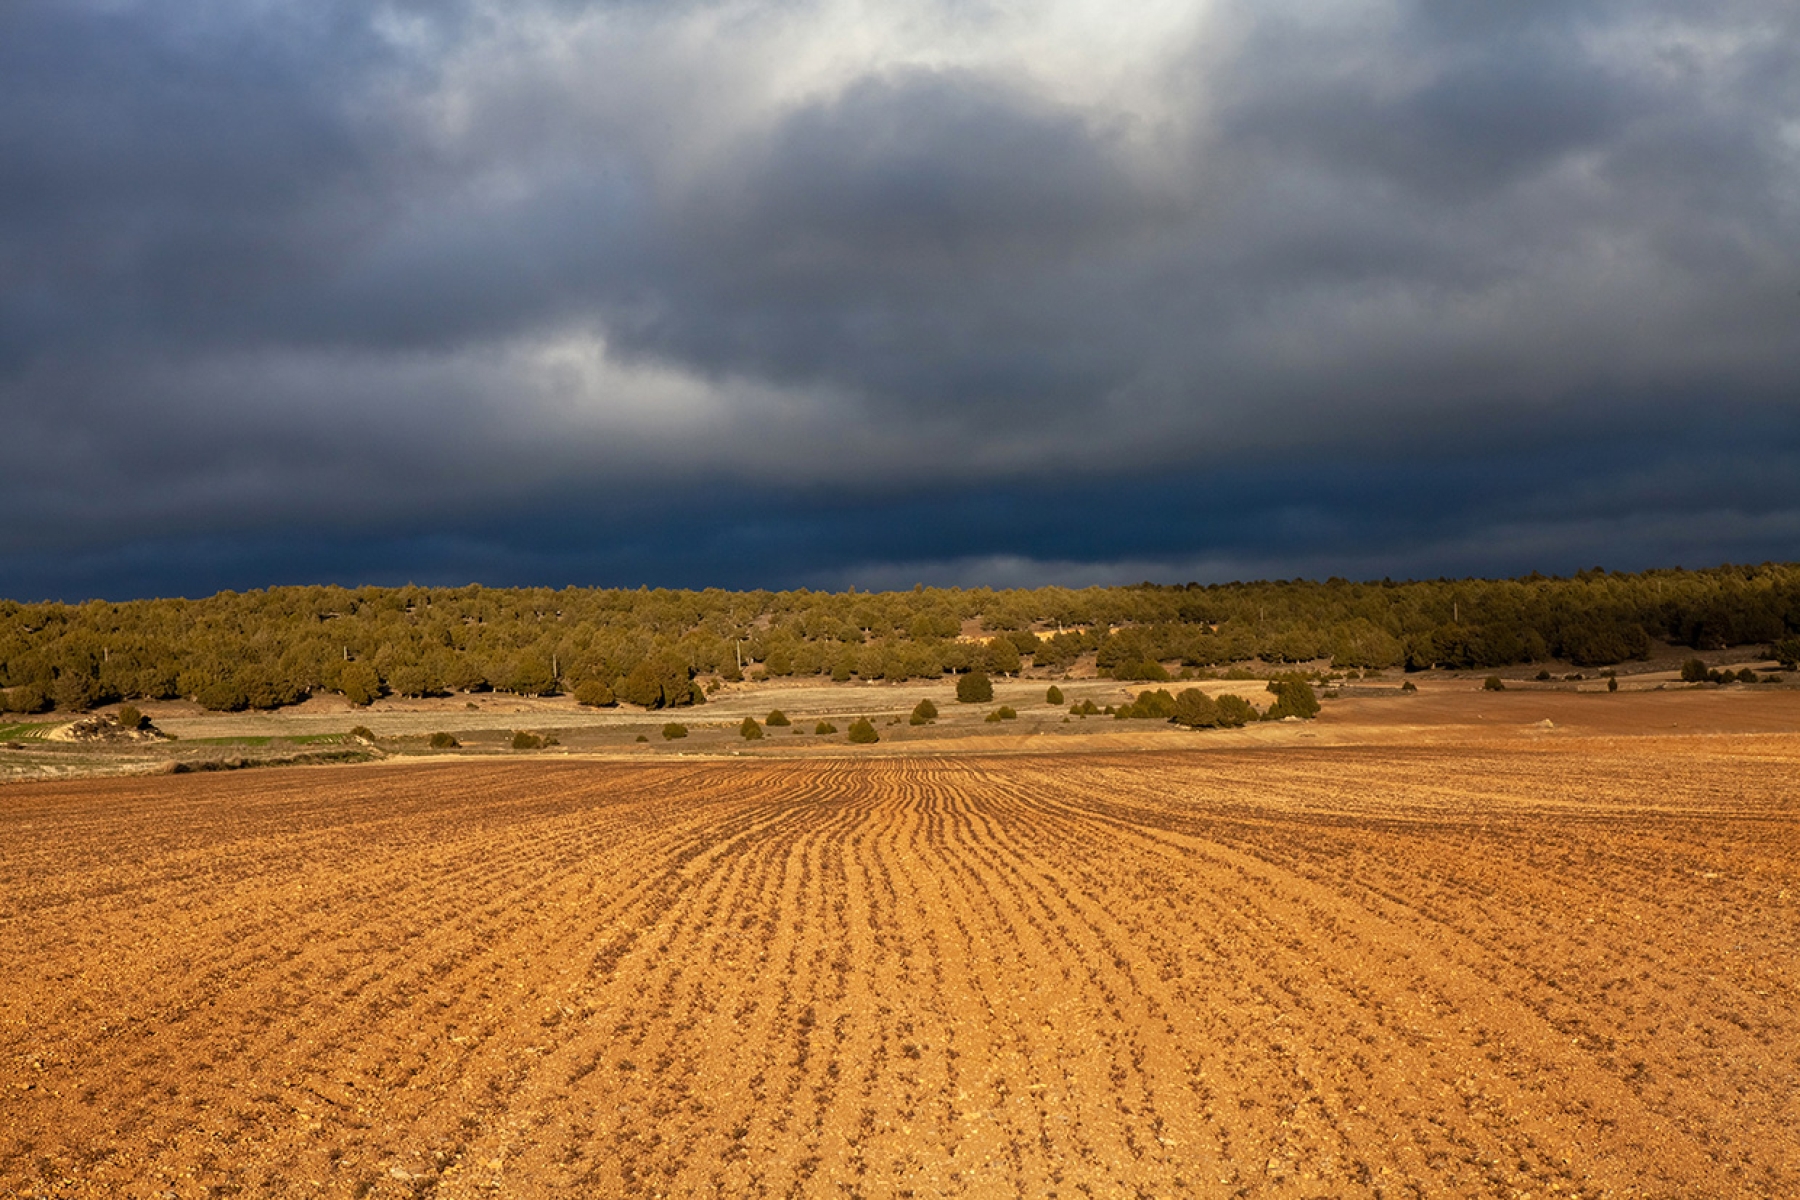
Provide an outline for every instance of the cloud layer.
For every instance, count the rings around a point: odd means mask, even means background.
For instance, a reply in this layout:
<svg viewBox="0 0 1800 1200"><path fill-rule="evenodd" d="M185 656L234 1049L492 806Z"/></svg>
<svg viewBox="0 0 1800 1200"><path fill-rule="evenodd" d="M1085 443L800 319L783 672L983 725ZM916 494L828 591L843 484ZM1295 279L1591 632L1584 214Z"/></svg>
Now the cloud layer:
<svg viewBox="0 0 1800 1200"><path fill-rule="evenodd" d="M1127 23L1099 3L846 2L338 4L22 0L0 14L0 499L0 591L15 595L191 591L313 578L771 585L1002 576L1027 581L1274 574L1427 574L1800 556L1800 51L1800 17L1784 4L1517 4L1484 15L1453 4L1146 4Z"/></svg>

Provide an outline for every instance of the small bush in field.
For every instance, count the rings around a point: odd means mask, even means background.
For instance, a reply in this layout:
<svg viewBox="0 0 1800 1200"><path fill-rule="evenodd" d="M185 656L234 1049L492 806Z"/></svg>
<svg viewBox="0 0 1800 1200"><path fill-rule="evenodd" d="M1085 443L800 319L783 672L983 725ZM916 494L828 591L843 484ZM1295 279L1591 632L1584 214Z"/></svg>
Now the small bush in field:
<svg viewBox="0 0 1800 1200"><path fill-rule="evenodd" d="M790 719L779 709L774 709L765 717L764 724L770 727L786 727L791 725Z"/></svg>
<svg viewBox="0 0 1800 1200"><path fill-rule="evenodd" d="M838 730L835 724L828 721L822 720L815 725L814 733L818 735L835 734Z"/></svg>
<svg viewBox="0 0 1800 1200"><path fill-rule="evenodd" d="M848 731L848 740L855 744L872 744L879 741L879 735L873 724L866 718L860 718L851 724Z"/></svg>
<svg viewBox="0 0 1800 1200"><path fill-rule="evenodd" d="M514 733L512 740L512 748L516 750L533 750L541 748L544 743L542 738L537 734L521 730Z"/></svg>
<svg viewBox="0 0 1800 1200"><path fill-rule="evenodd" d="M674 740L688 737L688 728L683 724L671 722L662 726L661 735L666 740Z"/></svg>
<svg viewBox="0 0 1800 1200"><path fill-rule="evenodd" d="M429 740L430 747L434 749L450 749L460 747L460 742L451 733L439 731L432 734Z"/></svg>

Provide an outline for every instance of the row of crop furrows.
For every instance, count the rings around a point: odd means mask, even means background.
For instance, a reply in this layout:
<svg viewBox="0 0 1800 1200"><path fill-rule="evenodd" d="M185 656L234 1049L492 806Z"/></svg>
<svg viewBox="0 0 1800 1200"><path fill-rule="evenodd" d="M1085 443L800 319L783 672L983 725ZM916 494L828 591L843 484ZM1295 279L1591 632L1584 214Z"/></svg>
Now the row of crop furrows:
<svg viewBox="0 0 1800 1200"><path fill-rule="evenodd" d="M1526 1079L1550 1069L1580 1072L1592 1080L1596 1095L1583 1099L1584 1107L1609 1096L1615 1108L1635 1112L1640 1124L1648 1117L1630 1085L1628 1064L1622 1089L1614 1045L1602 1038L1575 1036L1573 1056L1553 1053L1547 1062L1521 1067L1520 1039L1550 1048L1571 1031L1569 1024L1544 1019L1531 1000L1530 939L1517 928L1499 930L1512 940L1508 952L1523 950L1524 966L1495 953L1482 937L1511 898L1529 899L1542 884L1543 874L1529 864L1485 873L1487 896L1460 909L1441 900L1435 907L1408 905L1405 889L1431 890L1440 876L1468 869L1467 863L1519 854L1509 838L1495 838L1490 845L1471 845L1465 829L1450 823L1441 839L1430 825L1398 839L1390 826L1357 844L1354 832L1323 823L1292 822L1288 834L1275 838L1258 822L1234 837L1229 822L1213 822L1214 845L1232 844L1253 861L1269 865L1256 895L1260 903L1271 904L1280 890L1291 890L1298 901L1284 922L1328 934L1314 939L1321 947L1344 943L1344 923L1371 919L1378 942L1412 947L1403 969L1417 977L1420 993L1476 983L1487 993L1461 1005L1498 995L1505 1002L1489 1021L1451 1035L1478 1044L1514 1080ZM1320 898L1329 907L1341 907L1347 917L1334 923L1320 920ZM1179 805L1186 810L1206 803L1204 789L1190 789ZM1361 877L1391 868L1391 877L1380 887L1366 888ZM1112 786L1094 804L1117 810L1118 786ZM1185 811L1164 825L1193 825L1195 820ZM1260 943L1280 945L1277 930L1259 936ZM1498 1049L1498 1030L1511 1030L1511 1043Z"/></svg>
<svg viewBox="0 0 1800 1200"><path fill-rule="evenodd" d="M253 802L238 839L225 821L215 844L257 865L211 873L171 928L123 920L112 896L31 918L57 949L33 962L69 976L79 1003L62 1013L39 995L0 990L7 1011L44 1023L31 1044L4 1025L15 1059L56 1047L44 1079L63 1093L0 1141L0 1182L36 1178L78 1195L131 1179L275 1192L282 1171L336 1193L648 1192L1149 1191L1323 1190L1344 1195L1558 1188L1564 1195L1667 1183L1782 1185L1779 1126L1793 1083L1739 1101L1770 1134L1759 1157L1727 1135L1712 1161L1682 1140L1651 1154L1652 1123L1677 1112L1621 1063L1623 1039L1586 1002L1547 1007L1556 986L1625 975L1616 944L1533 941L1530 923L1553 931L1559 903L1643 907L1674 827L1614 836L1590 863L1587 824L1485 823L1464 813L1474 782L1451 778L1431 820L1374 805L1351 777L1322 799L1306 770L1198 779L1124 760L1075 768L920 761L404 774L340 795L337 824L276 784L269 806L306 814L303 836L281 841ZM1694 963L1652 937L1649 980L1612 988L1597 1010L1671 1021ZM145 912L164 912L196 877L191 845L143 860L150 886L123 880ZM1763 1008L1701 1016L1721 1056L1786 1029ZM1738 1078L1679 1052L1647 1060L1653 1075L1696 1066L1708 1095ZM133 1001L120 952L152 983ZM1665 1010L1637 999L1669 983ZM1703 999L1736 1005L1740 993L1715 987Z"/></svg>
<svg viewBox="0 0 1800 1200"><path fill-rule="evenodd" d="M1438 823L1404 839L1356 839L1328 834L1330 860L1349 884L1358 879L1419 879L1419 914L1442 927L1461 949L1461 969L1486 981L1585 1052L1587 1069L1617 1078L1645 1105L1716 1157L1747 1171L1770 1159L1768 1132L1791 1127L1797 1114L1793 1087L1767 1087L1772 1048L1797 1037L1792 984L1776 964L1793 961L1796 937L1775 901L1795 877L1792 823L1768 818L1784 804L1781 782L1748 765L1720 759L1703 771L1713 792L1732 797L1731 807L1695 817L1688 777L1641 761L1562 762L1553 773L1495 776L1496 808L1521 786L1542 788L1571 801L1563 809L1495 826L1487 822ZM1585 797L1603 784L1663 798L1661 809L1591 811ZM1276 854L1289 865L1320 849L1318 831L1295 827Z"/></svg>
<svg viewBox="0 0 1800 1200"><path fill-rule="evenodd" d="M1396 1016L1430 1015L1428 999L1379 977L1365 978L1354 969L1355 957L1338 961L1324 951L1354 933L1357 914L1352 909L1321 923L1321 906L1336 907L1335 898L1255 855L1220 843L1192 845L1178 852L1160 832L1120 819L1116 787L1092 805L1116 846L1130 846L1165 860L1153 871L1116 866L1135 857L1121 852L1087 867L1087 887L1093 895L1113 897L1113 912L1127 927L1127 936L1161 959L1158 972L1172 978L1196 1022L1215 1025L1197 1071L1235 1081L1239 1106L1251 1115L1237 1142L1252 1147L1265 1171L1336 1174L1338 1187L1370 1177L1364 1148L1414 1144L1441 1183L1452 1172L1481 1169L1483 1151L1499 1147L1437 1145L1430 1125L1410 1119L1379 1138L1351 1137L1350 1129L1368 1125L1369 1106L1349 1101L1382 1090L1383 1082L1421 1071L1420 1040L1389 1028ZM1200 943L1200 954L1184 962L1157 931L1184 924ZM1361 1038L1376 1049L1341 1079L1341 1048ZM1383 1171L1416 1171L1417 1163L1390 1154Z"/></svg>
<svg viewBox="0 0 1800 1200"><path fill-rule="evenodd" d="M556 822L485 828L466 840L456 830L463 817L507 805L506 790L464 801L386 794L369 802L418 808L412 825L435 830L436 843L410 837L393 846L364 843L360 859L328 871L292 869L288 845L232 844L232 853L267 855L263 875L218 891L211 906L178 925L120 930L131 943L114 947L110 984L89 963L79 1002L63 1018L26 1024L40 1044L55 1045L63 1088L129 1135L156 1143L155 1157L179 1170L221 1140L240 1148L225 1163L249 1164L298 1128L330 1163L377 1160L400 1149L388 1144L424 1113L423 1080L453 1081L477 1068L482 1031L511 1029L545 968L572 939L590 939L594 899L629 907L657 884L652 879L621 896L607 896L630 857L614 862L607 888L594 887L594 860L605 858L621 830L576 813ZM90 1172L104 1164L104 1139L45 1124L26 1136L38 1148L79 1141ZM653 792L635 805L639 824L667 808ZM242 1186L245 1167L226 1167L222 1184Z"/></svg>

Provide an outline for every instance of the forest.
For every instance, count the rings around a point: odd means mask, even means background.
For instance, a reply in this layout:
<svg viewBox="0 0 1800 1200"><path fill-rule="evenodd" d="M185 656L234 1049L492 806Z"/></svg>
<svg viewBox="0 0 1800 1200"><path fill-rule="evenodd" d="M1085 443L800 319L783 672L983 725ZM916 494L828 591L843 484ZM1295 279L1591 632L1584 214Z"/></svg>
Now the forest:
<svg viewBox="0 0 1800 1200"><path fill-rule="evenodd" d="M669 708L704 702L707 682L790 676L898 680L958 675L973 670L1061 674L1087 656L1101 674L1123 680L1159 681L1185 670L1255 662L1275 667L1328 664L1335 669L1493 669L1541 661L1599 668L1649 656L1659 643L1708 650L1757 644L1792 669L1800 657L1800 563L1620 573L1593 569L1567 577L1350 582L1344 579L1018 590L917 588L901 592L730 591L293 586L206 597L70 604L0 601L0 705L14 712L79 711L122 700L190 698L214 710L276 709L328 691L363 706L377 699L491 690L530 695L569 693L583 703Z"/></svg>

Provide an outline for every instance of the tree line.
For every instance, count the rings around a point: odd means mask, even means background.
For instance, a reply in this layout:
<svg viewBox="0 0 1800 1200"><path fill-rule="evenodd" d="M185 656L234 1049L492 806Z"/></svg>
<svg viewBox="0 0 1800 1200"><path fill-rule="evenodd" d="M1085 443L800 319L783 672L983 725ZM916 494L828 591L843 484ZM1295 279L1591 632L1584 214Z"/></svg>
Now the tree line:
<svg viewBox="0 0 1800 1200"><path fill-rule="evenodd" d="M1259 660L1276 665L1329 661L1337 669L1494 668L1541 661L1600 667L1647 656L1659 642L1705 650L1761 644L1791 663L1800 659L1800 563L1629 573L1588 570L1569 577L1354 582L1342 579L1070 589L916 589L896 593L565 588L561 589L283 587L200 598L69 604L0 602L0 699L11 711L82 710L117 701L189 698L216 710L279 708L327 691L364 705L383 695L422 696L491 690L538 696L569 691L585 703L674 708L704 702L704 681L766 676L896 680L1035 670L1056 675L1091 654L1100 673L1123 680L1161 681L1175 671Z"/></svg>

